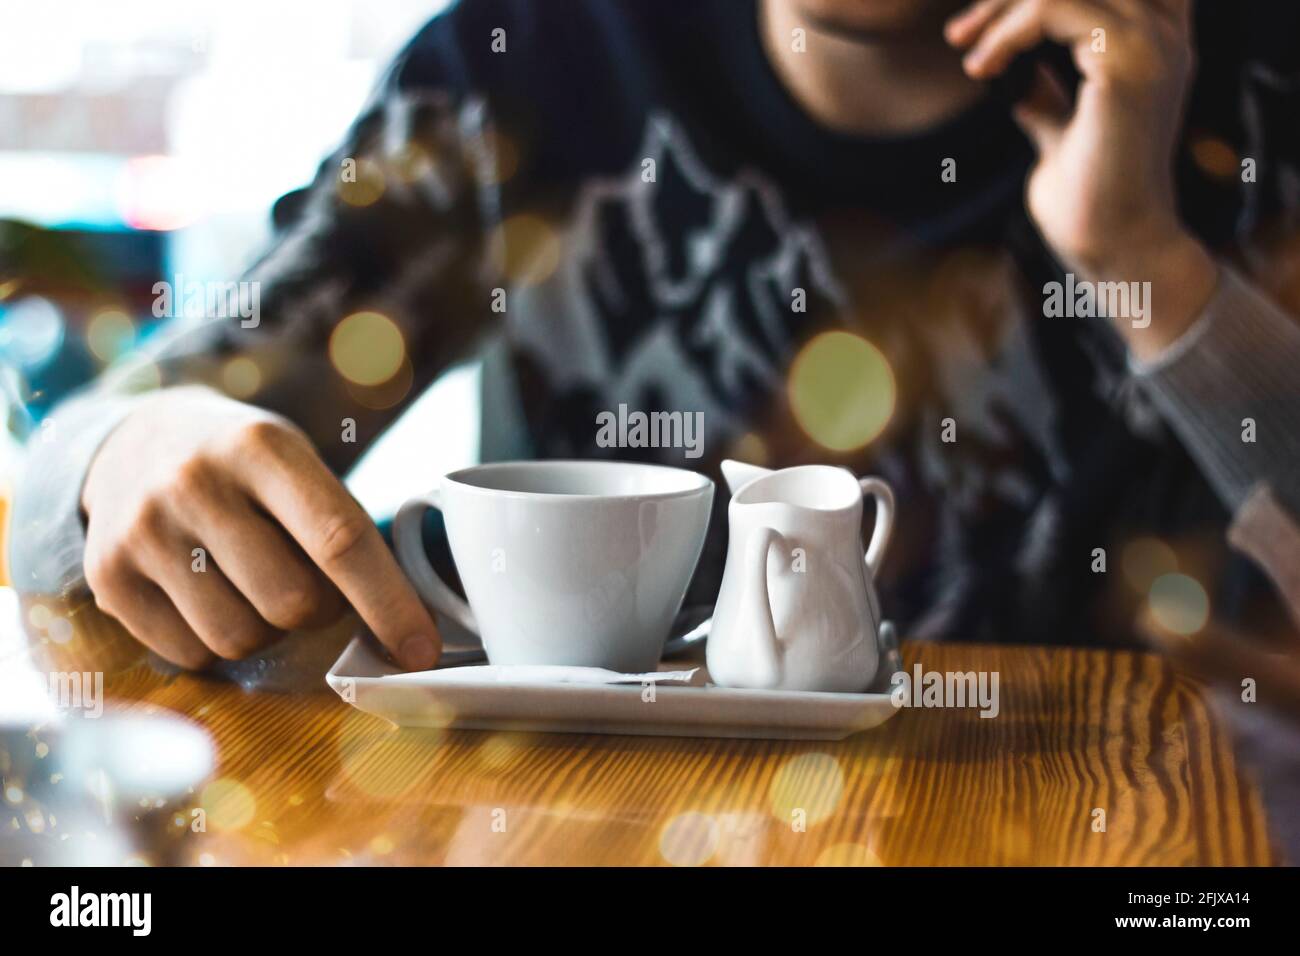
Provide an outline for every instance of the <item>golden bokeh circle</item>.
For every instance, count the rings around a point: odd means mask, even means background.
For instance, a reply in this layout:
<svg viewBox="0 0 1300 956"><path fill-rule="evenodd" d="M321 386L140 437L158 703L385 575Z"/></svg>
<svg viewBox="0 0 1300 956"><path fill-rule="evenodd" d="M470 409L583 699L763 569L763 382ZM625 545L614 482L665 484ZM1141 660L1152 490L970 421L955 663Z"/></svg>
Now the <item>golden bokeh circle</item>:
<svg viewBox="0 0 1300 956"><path fill-rule="evenodd" d="M337 371L348 381L361 386L375 386L383 384L395 375L401 367L406 354L405 344L401 331L393 320L378 312L364 311L352 314L341 320L331 333L329 347L331 361Z"/></svg>
<svg viewBox="0 0 1300 956"><path fill-rule="evenodd" d="M338 754L343 777L350 786L372 798L389 799L398 797L427 781L431 756L441 744L440 728L454 720L454 712L441 702L430 701L428 715L432 726L418 734L396 731L389 727L377 726L373 718L359 711L349 711L340 726L337 739Z"/></svg>
<svg viewBox="0 0 1300 956"><path fill-rule="evenodd" d="M256 799L249 788L235 779L226 777L216 780L206 786L201 794L199 803L205 812L207 826L220 831L238 830L245 827L253 820L256 810Z"/></svg>
<svg viewBox="0 0 1300 956"><path fill-rule="evenodd" d="M427 177L434 169L433 159L427 151L417 143L406 143L391 157L390 164L399 179L406 184L414 184Z"/></svg>
<svg viewBox="0 0 1300 956"><path fill-rule="evenodd" d="M346 386L351 397L359 404L368 409L382 411L400 404L408 395L414 381L414 369L409 359L404 358L397 372L384 382L376 386L362 386L349 381Z"/></svg>
<svg viewBox="0 0 1300 956"><path fill-rule="evenodd" d="M1125 580L1134 590L1140 593L1146 592L1157 578L1165 574L1177 571L1178 567L1177 556L1171 547L1161 539L1152 537L1141 537L1128 542L1124 547L1121 554L1121 569Z"/></svg>
<svg viewBox="0 0 1300 956"><path fill-rule="evenodd" d="M844 787L843 772L837 759L831 755L823 752L811 752L792 757L781 766L774 777L769 790L769 797L772 814L782 824L788 826L797 821L812 825L831 815L839 805Z"/></svg>
<svg viewBox="0 0 1300 956"><path fill-rule="evenodd" d="M709 861L717 851L721 834L717 821L706 813L688 812L672 817L661 830L659 848L662 859L675 866L687 867L700 866Z"/></svg>
<svg viewBox="0 0 1300 956"><path fill-rule="evenodd" d="M261 369L254 360L246 356L239 356L226 361L221 370L221 380L224 391L234 399L247 399L255 395L262 385L262 376Z"/></svg>
<svg viewBox="0 0 1300 956"><path fill-rule="evenodd" d="M485 767L494 771L503 770L526 755L526 742L518 733L496 732L487 737L476 750L476 757Z"/></svg>
<svg viewBox="0 0 1300 956"><path fill-rule="evenodd" d="M556 230L539 216L520 214L506 219L492 231L488 248L492 263L506 282L522 285L535 285L547 280L559 265L561 254L561 240Z"/></svg>
<svg viewBox="0 0 1300 956"><path fill-rule="evenodd" d="M337 187L339 197L347 204L356 207L363 207L371 205L383 195L386 185L383 170L376 161L366 158L355 159L355 168L341 168Z"/></svg>
<svg viewBox="0 0 1300 956"><path fill-rule="evenodd" d="M789 373L788 394L795 419L808 437L830 451L845 452L863 448L883 431L893 414L896 400L896 385L892 369L884 355L877 347L860 336L848 332L833 331L820 334L805 345L793 362Z"/></svg>

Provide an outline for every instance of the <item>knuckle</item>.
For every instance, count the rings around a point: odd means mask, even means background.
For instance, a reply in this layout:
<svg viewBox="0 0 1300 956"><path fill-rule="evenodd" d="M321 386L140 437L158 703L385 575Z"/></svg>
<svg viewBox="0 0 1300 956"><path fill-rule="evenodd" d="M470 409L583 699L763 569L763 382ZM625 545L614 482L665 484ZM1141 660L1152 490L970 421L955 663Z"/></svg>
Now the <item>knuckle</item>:
<svg viewBox="0 0 1300 956"><path fill-rule="evenodd" d="M217 656L227 660L241 660L251 656L269 641L273 635L270 628L253 622L239 622L231 625L205 639L205 643Z"/></svg>
<svg viewBox="0 0 1300 956"><path fill-rule="evenodd" d="M328 563L335 563L344 559L356 552L364 540L370 528L369 520L360 514L336 514L328 518L322 525L319 537L318 550L323 560Z"/></svg>
<svg viewBox="0 0 1300 956"><path fill-rule="evenodd" d="M288 588L277 593L271 602L266 614L267 620L276 628L282 630L291 630L303 627L315 619L320 603L318 596L313 590L306 588Z"/></svg>
<svg viewBox="0 0 1300 956"><path fill-rule="evenodd" d="M117 618L123 606L120 597L120 593L114 585L102 581L97 583L90 582L92 596L95 604L99 611L111 617Z"/></svg>
<svg viewBox="0 0 1300 956"><path fill-rule="evenodd" d="M112 606L117 604L116 597L127 571L127 564L124 552L117 550L105 553L101 552L87 556L83 569L86 581L99 608L106 612L112 613Z"/></svg>
<svg viewBox="0 0 1300 956"><path fill-rule="evenodd" d="M140 503L128 524L129 535L152 539L160 538L164 535L167 524L167 518L166 509L162 500L159 496L151 496L146 498Z"/></svg>
<svg viewBox="0 0 1300 956"><path fill-rule="evenodd" d="M194 457L185 461L175 470L172 480L172 490L181 498L192 499L209 496L213 492L216 480L212 466L205 458Z"/></svg>
<svg viewBox="0 0 1300 956"><path fill-rule="evenodd" d="M240 453L260 457L278 453L294 437L293 432L282 423L270 418L258 418L240 425L235 436L235 444Z"/></svg>

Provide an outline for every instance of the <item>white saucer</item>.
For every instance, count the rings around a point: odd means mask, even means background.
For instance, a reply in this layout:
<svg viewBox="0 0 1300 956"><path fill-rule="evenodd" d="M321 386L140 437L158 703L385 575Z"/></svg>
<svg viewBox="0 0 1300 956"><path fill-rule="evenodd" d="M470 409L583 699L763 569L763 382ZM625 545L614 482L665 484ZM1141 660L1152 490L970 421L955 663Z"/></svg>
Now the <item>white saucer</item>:
<svg viewBox="0 0 1300 956"><path fill-rule="evenodd" d="M647 700L642 685L572 684L491 681L421 682L420 675L405 675L399 682L385 679L401 672L377 654L368 638L354 638L327 674L327 682L347 703L403 727L704 737L837 740L887 721L897 710L887 692L853 694L747 690L707 686L656 685L653 700ZM875 685L881 690L889 687L884 665ZM662 664L664 671L681 669L681 663Z"/></svg>

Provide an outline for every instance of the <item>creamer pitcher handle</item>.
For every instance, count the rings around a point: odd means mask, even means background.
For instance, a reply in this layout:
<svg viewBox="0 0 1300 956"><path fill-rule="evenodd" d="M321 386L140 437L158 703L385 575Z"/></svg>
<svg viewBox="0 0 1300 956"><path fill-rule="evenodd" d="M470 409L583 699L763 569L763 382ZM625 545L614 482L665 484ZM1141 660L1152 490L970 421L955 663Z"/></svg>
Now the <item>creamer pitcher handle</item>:
<svg viewBox="0 0 1300 956"><path fill-rule="evenodd" d="M764 526L752 530L746 543L745 566L746 585L742 599L742 607L755 609L749 614L741 614L741 620L752 619L755 646L751 659L755 672L751 676L750 687L772 687L778 684L780 677L780 651L771 606L767 575L767 568L770 548L783 537L773 528ZM766 675L757 672L765 669Z"/></svg>
<svg viewBox="0 0 1300 956"><path fill-rule="evenodd" d="M872 536L865 554L865 561L873 580L877 574L891 535L895 511L895 499L891 487L881 479L873 477L860 478L860 486L864 496L870 495L875 498L876 504L875 520Z"/></svg>

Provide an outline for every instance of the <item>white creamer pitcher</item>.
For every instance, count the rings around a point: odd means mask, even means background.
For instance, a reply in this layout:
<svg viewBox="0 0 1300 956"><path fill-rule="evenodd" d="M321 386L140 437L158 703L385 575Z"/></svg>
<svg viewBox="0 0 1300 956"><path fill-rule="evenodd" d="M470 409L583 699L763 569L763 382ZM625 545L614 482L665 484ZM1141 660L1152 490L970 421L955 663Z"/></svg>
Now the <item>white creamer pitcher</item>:
<svg viewBox="0 0 1300 956"><path fill-rule="evenodd" d="M811 464L774 471L727 460L721 466L733 494L729 507L729 545L723 578L707 646L707 665L714 683L725 686L761 689L861 692L871 683L879 663L878 636L882 618L873 583L892 529L895 506L892 489L879 478L857 478L844 468ZM864 557L861 541L862 502L866 494L876 501L875 527Z"/></svg>

